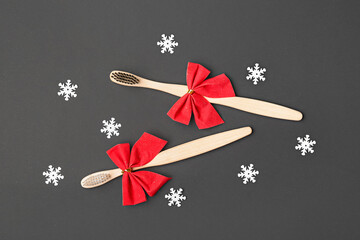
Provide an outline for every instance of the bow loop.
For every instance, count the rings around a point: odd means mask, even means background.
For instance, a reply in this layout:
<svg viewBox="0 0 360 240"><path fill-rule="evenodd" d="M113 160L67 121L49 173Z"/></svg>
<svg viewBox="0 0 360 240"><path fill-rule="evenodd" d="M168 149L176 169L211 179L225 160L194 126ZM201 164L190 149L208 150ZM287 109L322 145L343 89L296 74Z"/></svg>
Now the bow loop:
<svg viewBox="0 0 360 240"><path fill-rule="evenodd" d="M107 151L107 153L113 162L122 170L123 176L122 184L123 186L123 205L134 205L146 201L146 196L144 192L145 190L149 196L154 196L157 191L169 180L172 179L162 175L147 171L141 171L133 172L133 168L143 166L152 160L162 149L166 144L168 142L145 132L134 145L130 153L130 146L128 143L124 144L119 144Z"/></svg>
<svg viewBox="0 0 360 240"><path fill-rule="evenodd" d="M205 97L214 98L234 97L235 94L230 81L225 74L222 74L206 80L206 79L210 72L208 69L199 64L189 62L188 64L186 80L189 91L175 103L169 111L168 116L174 120L184 124L188 125L190 121L192 113L194 114L195 121L199 129L203 129L213 127L225 122L222 119L211 104Z"/></svg>
<svg viewBox="0 0 360 240"><path fill-rule="evenodd" d="M107 151L107 153L110 158L115 164L117 166L121 169L124 170L128 168L129 168L130 150L130 145L127 143L123 144L119 144L113 147Z"/></svg>
<svg viewBox="0 0 360 240"><path fill-rule="evenodd" d="M164 147L167 143L168 142L164 140L145 132L140 138L134 145L131 151L130 160L130 166L133 167L137 167L142 166L146 164L152 160Z"/></svg>
<svg viewBox="0 0 360 240"><path fill-rule="evenodd" d="M196 92L203 96L211 98L217 98L234 97L235 95L230 79L224 74L222 74L209 79L208 79L202 83L202 84L194 89Z"/></svg>
<svg viewBox="0 0 360 240"><path fill-rule="evenodd" d="M207 78L210 73L210 71L201 65L199 64L189 62L188 65L187 69L187 73L186 77L187 85L189 89L193 89L198 86Z"/></svg>

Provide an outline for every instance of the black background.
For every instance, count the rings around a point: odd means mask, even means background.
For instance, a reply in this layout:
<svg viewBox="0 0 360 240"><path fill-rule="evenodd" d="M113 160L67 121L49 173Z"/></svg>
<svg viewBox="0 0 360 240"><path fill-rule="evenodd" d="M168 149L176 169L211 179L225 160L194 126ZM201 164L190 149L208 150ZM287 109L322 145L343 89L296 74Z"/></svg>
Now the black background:
<svg viewBox="0 0 360 240"><path fill-rule="evenodd" d="M1 1L0 14L0 119L1 123L0 134L0 217L1 239L249 239L359 239L359 100L359 1L353 1L129 1L47 1ZM179 163L153 168L153 171L174 178L145 203L131 207L122 207L121 178L96 189L86 190L81 188L80 181L87 174L115 166L104 152L117 143L128 142L132 144L146 131L169 141L167 148L207 135L249 125L253 127L254 132L251 136L218 150ZM303 111L304 119L300 122L283 121L250 114L221 106L215 106L225 121L223 125L207 130L198 130L193 120L189 127L168 119L166 113L177 98L167 94L145 89L121 87L110 82L108 75L114 69L123 70L163 82L184 84L187 61L200 63L212 71L211 77L224 72L231 79L237 95L279 103ZM244 185L237 175L241 165L251 163L260 171L256 184ZM255 85L245 79L248 67L257 62L267 68L266 81ZM61 167L64 178L57 187L45 184L42 174L50 164ZM296 138L306 134L316 141L315 153L304 156L294 149ZM78 84L77 97L66 101L57 95L58 83L68 79ZM171 187L182 187L187 198L180 208L167 206L167 201L164 197ZM109 139L100 132L102 121L111 117L121 123L120 136ZM179 45L173 54L161 54L157 42L163 33L167 35L174 34Z"/></svg>

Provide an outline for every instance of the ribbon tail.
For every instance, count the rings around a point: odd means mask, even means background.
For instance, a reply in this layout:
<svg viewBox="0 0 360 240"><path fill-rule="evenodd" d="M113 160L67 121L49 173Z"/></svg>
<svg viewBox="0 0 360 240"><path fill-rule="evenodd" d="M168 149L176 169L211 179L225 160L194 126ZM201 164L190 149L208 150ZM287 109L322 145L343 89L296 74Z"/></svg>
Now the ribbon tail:
<svg viewBox="0 0 360 240"><path fill-rule="evenodd" d="M145 193L140 184L134 176L131 176L134 174L128 174L130 173L125 172L123 176L122 183L123 202L123 206L134 205L147 201Z"/></svg>
<svg viewBox="0 0 360 240"><path fill-rule="evenodd" d="M178 100L171 108L168 112L167 115L172 119L175 121L179 122L186 125L189 125L192 113L192 109L190 95L188 94L186 94Z"/></svg>
<svg viewBox="0 0 360 240"><path fill-rule="evenodd" d="M210 102L200 95L195 92L191 97L192 97L192 107L194 115L195 121L199 129L204 129L213 127L221 124L225 122L223 120L220 116Z"/></svg>
<svg viewBox="0 0 360 240"><path fill-rule="evenodd" d="M137 181L146 192L151 197L155 195L158 191L165 183L171 179L167 177L153 172L147 171L138 171L132 173L133 177L136 178Z"/></svg>

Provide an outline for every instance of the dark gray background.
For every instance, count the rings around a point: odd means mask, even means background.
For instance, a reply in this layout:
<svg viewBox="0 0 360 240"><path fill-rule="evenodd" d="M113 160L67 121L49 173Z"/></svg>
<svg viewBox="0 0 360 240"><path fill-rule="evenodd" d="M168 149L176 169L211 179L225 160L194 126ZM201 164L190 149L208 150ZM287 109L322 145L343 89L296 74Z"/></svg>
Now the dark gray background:
<svg viewBox="0 0 360 240"><path fill-rule="evenodd" d="M1 239L262 239L359 239L359 100L359 17L360 5L357 1L143 1L1 1L0 14L0 108L1 112L0 153L0 229ZM115 166L104 152L114 145L125 142L133 143L146 131L169 141L167 148L207 135L248 125L254 127L254 133L249 137L213 152L183 162L151 169L156 172L174 178L145 203L132 207L122 207L121 178L96 189L86 190L81 188L80 181L87 174ZM163 82L184 84L187 61L200 63L211 70L213 76L224 72L231 79L237 95L270 101L301 110L305 116L302 122L292 122L261 117L221 106L215 106L225 121L223 125L207 130L198 130L193 120L189 127L168 119L166 112L178 98L167 94L150 90L121 87L110 82L108 75L114 69L123 70ZM245 79L247 68L256 62L267 68L266 81L256 86ZM261 172L255 184L244 185L237 176L241 165L252 163ZM187 198L181 208L168 207L164 196L171 187L182 187ZM57 187L45 184L42 174L50 164L61 166L64 178ZM79 85L77 98L72 98L67 102L57 96L58 84L69 79ZM179 44L173 55L161 53L156 43L162 33L173 34ZM296 138L307 134L316 140L315 153L303 156L293 148L297 143ZM109 139L100 132L102 120L114 117L121 123L120 136Z"/></svg>

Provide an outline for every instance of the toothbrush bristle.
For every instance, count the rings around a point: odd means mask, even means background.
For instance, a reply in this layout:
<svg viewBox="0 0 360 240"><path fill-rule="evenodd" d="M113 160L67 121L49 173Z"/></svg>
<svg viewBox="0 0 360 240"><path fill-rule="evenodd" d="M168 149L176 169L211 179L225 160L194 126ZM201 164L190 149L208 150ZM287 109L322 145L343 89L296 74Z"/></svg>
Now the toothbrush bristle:
<svg viewBox="0 0 360 240"><path fill-rule="evenodd" d="M116 81L123 84L130 85L134 85L139 83L140 81L137 77L131 74L124 73L122 72L117 72L115 71L111 73L111 77Z"/></svg>
<svg viewBox="0 0 360 240"><path fill-rule="evenodd" d="M98 185L102 183L104 183L108 181L111 177L111 175L109 174L103 173L92 176L89 177L81 183L85 187L90 187Z"/></svg>

